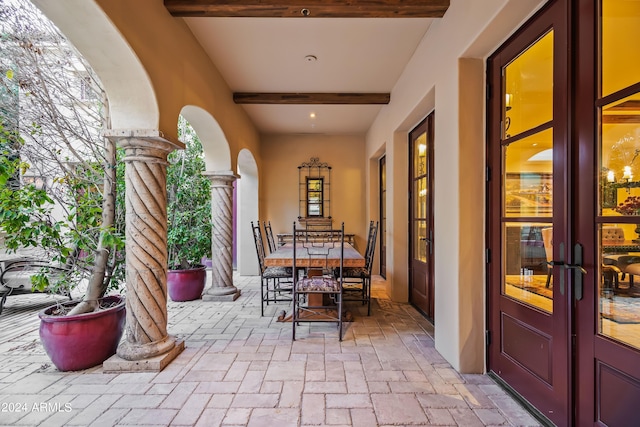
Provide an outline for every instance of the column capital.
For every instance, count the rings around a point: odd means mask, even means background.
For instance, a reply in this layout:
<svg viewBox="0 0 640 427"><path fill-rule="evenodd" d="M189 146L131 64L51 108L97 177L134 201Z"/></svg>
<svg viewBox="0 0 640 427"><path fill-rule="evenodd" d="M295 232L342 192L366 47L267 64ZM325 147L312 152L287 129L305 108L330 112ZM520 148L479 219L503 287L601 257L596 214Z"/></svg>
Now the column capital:
<svg viewBox="0 0 640 427"><path fill-rule="evenodd" d="M229 171L206 171L202 172L202 175L209 179L213 183L217 181L225 183L230 183L235 181L241 177L232 171L228 170Z"/></svg>
<svg viewBox="0 0 640 427"><path fill-rule="evenodd" d="M140 161L147 163L162 163L166 164L167 157L169 153L177 149L183 149L186 147L180 142L175 142L165 139L163 134L160 130L137 129L108 129L103 132L103 136L113 141L119 146L125 149L126 155L124 159L125 162Z"/></svg>

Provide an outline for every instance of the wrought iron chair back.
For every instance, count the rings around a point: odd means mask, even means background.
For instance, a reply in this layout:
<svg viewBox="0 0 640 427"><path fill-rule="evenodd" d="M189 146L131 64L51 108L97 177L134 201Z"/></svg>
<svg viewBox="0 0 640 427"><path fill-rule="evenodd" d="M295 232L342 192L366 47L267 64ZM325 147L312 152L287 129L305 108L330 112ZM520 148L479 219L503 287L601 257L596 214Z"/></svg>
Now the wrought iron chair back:
<svg viewBox="0 0 640 427"><path fill-rule="evenodd" d="M277 248L274 237L270 221L266 222L263 222L263 225L267 242L270 254L271 253L273 253Z"/></svg>
<svg viewBox="0 0 640 427"><path fill-rule="evenodd" d="M271 302L290 302L292 298L291 268L283 267L266 267L264 260L266 255L259 220L255 225L251 222L252 229L259 263L261 279L261 315L264 316L265 308Z"/></svg>
<svg viewBox="0 0 640 427"><path fill-rule="evenodd" d="M344 222L340 230L332 230L328 232L320 239L316 236L311 240L306 238L305 234L299 232L294 221L292 235L294 236L293 251L293 269L292 278L294 283L293 287L292 338L296 340L296 327L302 322L336 322L339 330L339 341L343 338L342 287L344 263ZM306 268L306 274L300 278L298 273Z"/></svg>
<svg viewBox="0 0 640 427"><path fill-rule="evenodd" d="M370 221L366 247L364 255L365 259L365 267L351 268L346 268L343 273L344 279L343 285L344 289L344 301L358 301L367 304L367 315L370 315L371 307L371 274L375 250L378 227L378 222Z"/></svg>

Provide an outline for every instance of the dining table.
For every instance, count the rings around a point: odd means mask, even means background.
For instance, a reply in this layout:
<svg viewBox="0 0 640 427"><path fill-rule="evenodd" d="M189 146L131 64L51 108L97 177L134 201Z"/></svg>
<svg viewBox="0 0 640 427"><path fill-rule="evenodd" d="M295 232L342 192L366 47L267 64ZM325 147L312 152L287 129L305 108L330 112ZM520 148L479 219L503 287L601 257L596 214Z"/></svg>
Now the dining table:
<svg viewBox="0 0 640 427"><path fill-rule="evenodd" d="M296 267L312 268L332 267L339 267L340 263L340 244L334 243L296 243L297 247L296 254ZM264 260L265 266L270 267L293 267L293 243L288 243L278 247L274 252L266 256ZM343 267L365 267L365 259L350 243L344 243L344 256ZM319 253L328 251L326 261L313 252ZM311 257L308 252L312 253Z"/></svg>
<svg viewBox="0 0 640 427"><path fill-rule="evenodd" d="M303 243L296 243L296 268L304 268L311 269L316 268L331 267L336 268L340 266L340 244L334 243L316 243L307 242ZM293 267L293 255L294 243L287 243L277 248L276 250L265 257L264 261L265 267ZM365 259L351 244L344 242L344 248L343 267L365 267ZM322 305L322 301L324 296L322 293L312 293L308 295L309 301L309 305L313 305L317 306ZM283 322L291 321L291 315L287 316L284 309L278 317L278 321ZM326 259L313 255L314 251L318 253L327 253ZM343 317L346 321L350 321L352 317L351 313L346 312ZM327 317L333 318L336 315L327 313ZM311 257L308 252L312 253Z"/></svg>

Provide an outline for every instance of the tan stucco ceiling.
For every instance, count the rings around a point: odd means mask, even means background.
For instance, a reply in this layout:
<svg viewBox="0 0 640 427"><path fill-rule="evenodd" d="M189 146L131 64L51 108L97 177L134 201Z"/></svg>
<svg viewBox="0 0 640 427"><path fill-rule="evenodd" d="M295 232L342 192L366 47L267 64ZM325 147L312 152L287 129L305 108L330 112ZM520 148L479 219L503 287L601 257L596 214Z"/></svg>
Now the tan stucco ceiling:
<svg viewBox="0 0 640 427"><path fill-rule="evenodd" d="M233 92L391 92L402 71L434 20L430 18L310 18L298 19L276 18L230 18L188 17L185 21L218 68ZM308 133L331 134L365 134L383 105L269 105L252 104L243 106L262 134L304 134ZM306 60L307 55L316 56L316 61ZM315 111L315 120L308 116Z"/></svg>

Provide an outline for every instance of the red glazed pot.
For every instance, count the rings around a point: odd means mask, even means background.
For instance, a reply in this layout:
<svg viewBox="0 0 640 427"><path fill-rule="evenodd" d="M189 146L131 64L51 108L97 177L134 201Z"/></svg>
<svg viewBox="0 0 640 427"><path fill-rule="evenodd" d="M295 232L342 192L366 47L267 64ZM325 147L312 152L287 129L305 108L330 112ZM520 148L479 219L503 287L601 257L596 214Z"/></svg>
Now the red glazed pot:
<svg viewBox="0 0 640 427"><path fill-rule="evenodd" d="M206 268L201 264L189 269L175 270L169 270L167 276L167 286L169 295L172 301L189 301L201 298L202 293L204 289L206 281Z"/></svg>
<svg viewBox="0 0 640 427"><path fill-rule="evenodd" d="M126 320L125 315L125 296L114 295L100 299L104 303L118 303L115 306L93 312L69 316L52 315L57 306L51 306L39 312L39 317L41 321L39 330L41 341L47 354L58 370L63 371L74 371L86 369L100 364L115 353L123 333ZM79 302L75 301L60 304L71 308Z"/></svg>

